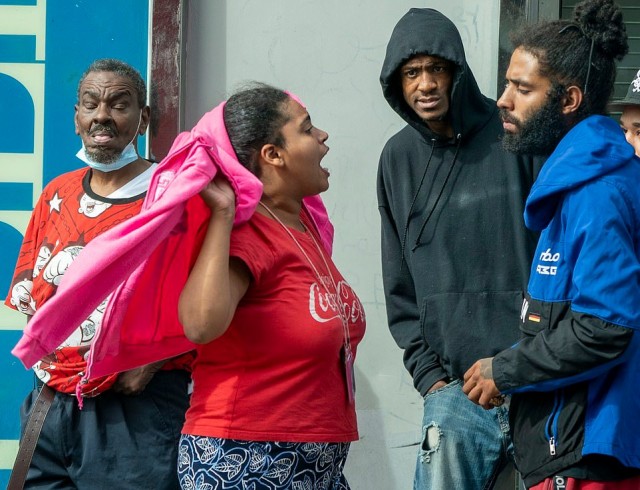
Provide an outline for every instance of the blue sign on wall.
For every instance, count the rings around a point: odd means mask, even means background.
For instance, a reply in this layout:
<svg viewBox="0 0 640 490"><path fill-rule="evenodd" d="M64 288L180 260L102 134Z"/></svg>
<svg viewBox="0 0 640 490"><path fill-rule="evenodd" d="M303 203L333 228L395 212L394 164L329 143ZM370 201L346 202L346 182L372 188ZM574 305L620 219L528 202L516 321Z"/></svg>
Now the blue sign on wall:
<svg viewBox="0 0 640 490"><path fill-rule="evenodd" d="M146 77L148 61L148 36L149 0L112 0L106 3L87 0L63 1L29 0L0 0L0 141L0 293L6 298L18 250L33 205L44 185L57 175L83 166L75 155L80 146L79 137L75 135L73 121L78 81L85 69L94 59L107 57L118 58L134 66ZM0 486L6 486L19 438L19 408L25 396L33 386L33 376L9 353L20 337L24 321L5 306L1 306L0 321L0 440Z"/></svg>

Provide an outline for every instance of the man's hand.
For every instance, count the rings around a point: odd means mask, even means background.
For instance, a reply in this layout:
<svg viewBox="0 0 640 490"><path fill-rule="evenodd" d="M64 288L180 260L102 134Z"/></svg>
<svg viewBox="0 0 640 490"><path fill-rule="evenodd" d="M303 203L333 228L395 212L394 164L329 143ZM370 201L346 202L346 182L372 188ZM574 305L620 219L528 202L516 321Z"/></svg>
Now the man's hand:
<svg viewBox="0 0 640 490"><path fill-rule="evenodd" d="M492 373L492 362L493 358L485 358L475 362L464 375L464 379L463 392L467 395L470 400L486 409L490 409L500 405L502 401L500 397L500 393L495 384Z"/></svg>
<svg viewBox="0 0 640 490"><path fill-rule="evenodd" d="M163 366L166 361L163 360L158 362L140 367L120 374L113 386L114 391L127 395L136 395L142 392L146 386L158 370Z"/></svg>
<svg viewBox="0 0 640 490"><path fill-rule="evenodd" d="M427 393L429 393L436 390L446 386L447 384L447 382L443 380L440 380L435 383L428 389Z"/></svg>

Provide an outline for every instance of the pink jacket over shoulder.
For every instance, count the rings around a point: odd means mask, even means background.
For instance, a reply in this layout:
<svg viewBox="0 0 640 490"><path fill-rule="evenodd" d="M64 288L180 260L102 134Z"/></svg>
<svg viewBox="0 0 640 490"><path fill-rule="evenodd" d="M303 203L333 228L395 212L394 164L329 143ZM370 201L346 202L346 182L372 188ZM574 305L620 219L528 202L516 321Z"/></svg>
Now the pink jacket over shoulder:
<svg viewBox="0 0 640 490"><path fill-rule="evenodd" d="M55 295L35 313L12 352L28 367L55 350L90 313L112 292L102 323L96 332L90 354L86 376L92 378L123 371L181 354L193 349L195 345L187 340L178 319L177 306L179 297L198 249L193 250L196 236L207 226L210 212L198 194L219 171L228 178L236 194L236 225L247 221L254 212L262 193L262 183L238 162L225 129L222 103L206 114L191 131L182 133L176 138L168 155L155 170L140 214L118 225L92 240L66 271ZM320 196L305 198L304 203L315 223L325 246L330 253L334 230Z"/></svg>

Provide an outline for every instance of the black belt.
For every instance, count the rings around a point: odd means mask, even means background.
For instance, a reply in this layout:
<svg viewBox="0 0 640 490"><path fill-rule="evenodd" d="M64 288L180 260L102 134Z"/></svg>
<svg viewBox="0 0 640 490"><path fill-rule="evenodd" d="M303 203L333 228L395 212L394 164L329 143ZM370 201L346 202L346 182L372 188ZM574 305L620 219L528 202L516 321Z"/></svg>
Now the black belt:
<svg viewBox="0 0 640 490"><path fill-rule="evenodd" d="M47 385L43 384L38 396L34 403L23 434L20 443L18 453L15 460L8 485L6 490L22 490L23 488L37 442L47 414L55 395L55 391Z"/></svg>

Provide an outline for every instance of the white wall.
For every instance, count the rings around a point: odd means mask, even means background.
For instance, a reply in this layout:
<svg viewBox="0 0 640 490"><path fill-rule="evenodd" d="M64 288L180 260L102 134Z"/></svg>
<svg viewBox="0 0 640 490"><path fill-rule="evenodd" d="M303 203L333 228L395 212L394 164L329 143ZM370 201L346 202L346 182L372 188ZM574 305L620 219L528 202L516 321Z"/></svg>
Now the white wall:
<svg viewBox="0 0 640 490"><path fill-rule="evenodd" d="M403 125L399 117L391 110L382 96L378 79L388 39L396 22L410 7L433 7L451 18L460 30L470 65L484 94L496 97L499 0L437 0L414 2L403 0L323 0L189 0L186 96L186 124L191 128L202 114L218 103L244 80L260 80L294 92L305 102L315 125L329 132L330 151L324 162L331 170L331 189L323 195L336 229L334 259L342 273L358 293L367 313L367 333L359 349L357 363L357 403L361 440L353 445L347 465L347 474L353 490L390 490L411 488L415 456L420 438L422 402L402 364L402 356L387 330L380 267L379 244L379 220L375 192L377 161L384 142Z"/></svg>

